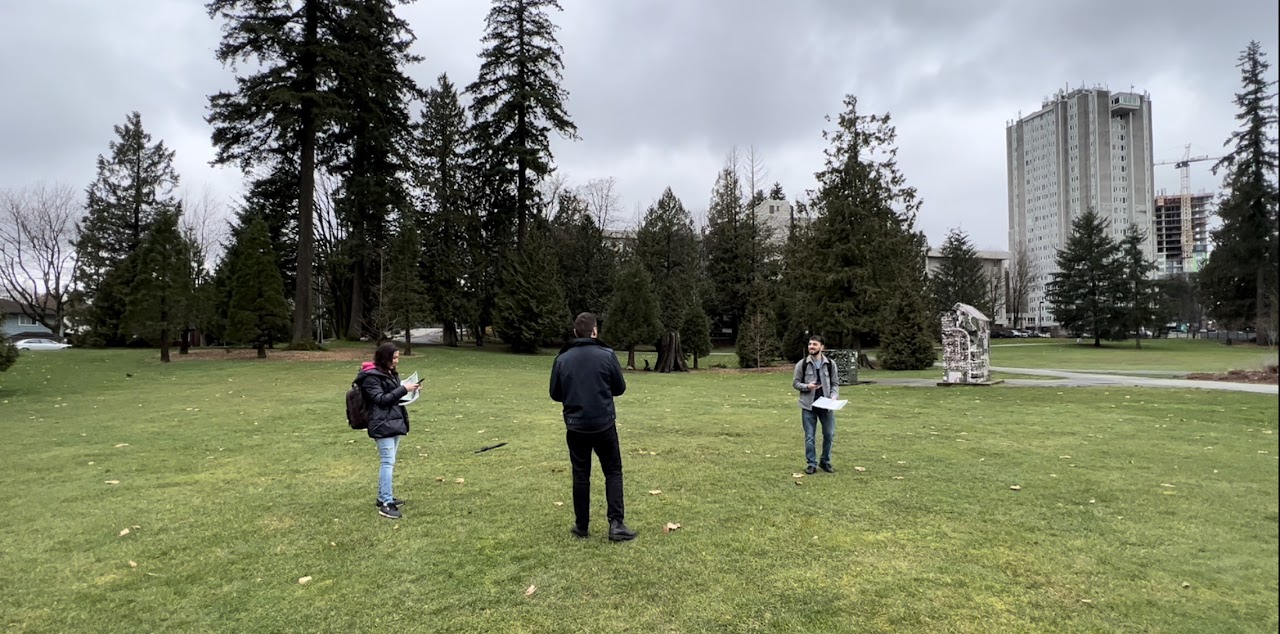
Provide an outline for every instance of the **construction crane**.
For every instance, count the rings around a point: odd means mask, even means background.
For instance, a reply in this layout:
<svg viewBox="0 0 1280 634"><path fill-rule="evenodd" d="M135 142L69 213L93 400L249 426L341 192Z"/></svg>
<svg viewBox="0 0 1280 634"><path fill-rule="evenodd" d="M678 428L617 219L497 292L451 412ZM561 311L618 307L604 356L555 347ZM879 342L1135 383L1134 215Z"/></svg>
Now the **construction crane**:
<svg viewBox="0 0 1280 634"><path fill-rule="evenodd" d="M1217 160L1222 157L1211 157L1206 155L1191 157L1191 144L1186 144L1183 158L1178 160L1164 161L1153 163L1154 166L1167 165L1173 165L1180 170L1181 224L1181 238L1183 266L1184 271L1192 270L1190 264L1194 256L1194 231L1192 219L1191 206L1190 178L1189 174L1190 164L1194 162Z"/></svg>

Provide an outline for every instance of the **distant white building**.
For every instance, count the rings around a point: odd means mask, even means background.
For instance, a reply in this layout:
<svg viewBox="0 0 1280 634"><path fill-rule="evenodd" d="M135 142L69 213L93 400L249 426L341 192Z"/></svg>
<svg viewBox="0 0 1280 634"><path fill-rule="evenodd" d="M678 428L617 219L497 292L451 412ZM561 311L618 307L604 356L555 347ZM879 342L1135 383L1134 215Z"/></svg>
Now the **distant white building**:
<svg viewBox="0 0 1280 634"><path fill-rule="evenodd" d="M788 235L794 207L789 201L767 199L758 204L752 211L759 225L768 227L771 232L771 240L778 244L784 243Z"/></svg>
<svg viewBox="0 0 1280 634"><path fill-rule="evenodd" d="M1008 262L1010 254L1006 251L978 250L977 254L982 263L983 271L988 277L994 275L999 282L1002 301L1000 306L994 315L988 315L991 325L1004 327L1009 325L1006 311L1003 300L1006 295ZM939 248L930 248L927 253L926 262L926 273L932 276L946 259Z"/></svg>
<svg viewBox="0 0 1280 634"><path fill-rule="evenodd" d="M1056 269L1056 252L1064 246L1071 233L1072 222L1091 207L1109 223L1112 236L1119 240L1131 223L1147 232L1146 259L1156 260L1155 244L1151 101L1146 94L1083 88L1071 91L1061 91L1044 101L1040 110L1008 124L1006 134L1008 169L1008 242L1011 252L1023 245L1037 274L1029 294L1029 305L1041 326L1056 325L1045 299L1045 289Z"/></svg>

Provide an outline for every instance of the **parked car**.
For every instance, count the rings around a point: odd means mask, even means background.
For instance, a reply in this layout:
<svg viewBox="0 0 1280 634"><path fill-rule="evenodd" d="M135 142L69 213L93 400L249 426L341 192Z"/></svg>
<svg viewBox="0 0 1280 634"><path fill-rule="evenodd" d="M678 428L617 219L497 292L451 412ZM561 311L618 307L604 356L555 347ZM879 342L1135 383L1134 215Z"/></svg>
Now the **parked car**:
<svg viewBox="0 0 1280 634"><path fill-rule="evenodd" d="M31 338L17 341L14 345L19 350L57 350L72 347L70 344L60 343L49 339Z"/></svg>

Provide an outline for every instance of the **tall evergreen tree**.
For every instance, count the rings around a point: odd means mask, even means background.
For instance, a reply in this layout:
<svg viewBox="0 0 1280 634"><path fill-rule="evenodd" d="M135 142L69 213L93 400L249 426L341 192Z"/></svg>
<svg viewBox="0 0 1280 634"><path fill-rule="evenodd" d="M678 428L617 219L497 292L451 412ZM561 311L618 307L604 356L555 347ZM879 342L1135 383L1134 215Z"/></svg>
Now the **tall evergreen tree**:
<svg viewBox="0 0 1280 634"><path fill-rule="evenodd" d="M124 318L125 325L130 334L159 343L161 362L170 362L170 341L183 334L189 323L194 291L190 244L179 230L178 212L166 212L156 219L139 247L137 273L129 287Z"/></svg>
<svg viewBox="0 0 1280 634"><path fill-rule="evenodd" d="M332 85L338 50L333 35L334 22L341 18L336 0L302 0L299 8L291 0L211 0L205 5L210 17L223 19L223 37L215 55L219 62L234 69L241 63L258 72L236 77L237 89L233 92L223 91L211 96L208 121L213 127L212 139L217 151L215 163L237 165L246 172L265 162L275 162L281 154L297 147L297 278L295 282L292 343L306 346L312 341L312 286L314 251L314 209L318 138L330 128L335 106L325 87Z"/></svg>
<svg viewBox="0 0 1280 634"><path fill-rule="evenodd" d="M934 274L929 277L932 297L932 313L935 315L951 308L955 303L960 302L976 307L985 312L989 318L995 318L984 300L988 283L982 263L966 232L958 228L952 228L948 233L940 249L941 260Z"/></svg>
<svg viewBox="0 0 1280 634"><path fill-rule="evenodd" d="M117 139L109 143L111 158L99 155L97 161L97 177L87 190L86 218L78 227L75 247L79 255L76 276L82 288L77 303L89 306L87 318L89 340L110 345L122 345L126 339L120 327L124 312L128 285L136 271L123 264L139 248L145 236L158 219L166 214L177 213L181 206L175 193L180 178L172 166L174 155L161 141L151 142L151 137L143 128L140 113L134 112L127 116L125 124L114 127Z"/></svg>
<svg viewBox="0 0 1280 634"><path fill-rule="evenodd" d="M1046 290L1046 297L1055 318L1068 331L1079 333L1088 330L1093 334L1095 347L1101 347L1101 339L1117 325L1124 273L1120 247L1110 235L1109 222L1101 218L1091 207L1073 221L1071 234L1066 244L1058 252L1056 258L1057 272L1053 274Z"/></svg>
<svg viewBox="0 0 1280 634"><path fill-rule="evenodd" d="M814 253L811 249L812 229L809 219L807 207L802 201L796 200L788 226L788 233L783 246L781 264L781 275L775 300L775 321L782 356L793 363L800 361L807 353L807 343L809 335L814 332L813 308L815 303L813 292Z"/></svg>
<svg viewBox="0 0 1280 634"><path fill-rule="evenodd" d="M466 112L461 104L455 87L445 74L438 76L437 85L427 91L418 140L418 151L421 163L418 186L424 197L419 206L425 211L420 219L426 228L424 235L423 263L426 273L427 293L433 299L435 316L443 323L443 343L456 348L458 341L457 324L469 323L474 307L476 284L481 274L478 270L478 258L483 254L483 244L478 225L473 226L470 218L467 179L470 173L467 158L469 147Z"/></svg>
<svg viewBox="0 0 1280 634"><path fill-rule="evenodd" d="M1136 225L1129 225L1120 244L1120 252L1117 256L1120 260L1121 281L1119 294L1121 321L1125 328L1135 333L1136 347L1140 348L1144 329L1148 326L1156 326L1159 305L1158 290L1151 274L1157 267L1155 262L1146 258L1144 246L1146 239L1146 233Z"/></svg>
<svg viewBox="0 0 1280 634"><path fill-rule="evenodd" d="M1236 117L1242 126L1223 145L1235 147L1214 166L1214 172L1225 170L1223 185L1226 193L1217 210L1223 224L1213 231L1213 248L1209 260L1200 273L1201 287L1210 313L1224 323L1255 326L1259 344L1274 343L1278 308L1273 300L1277 286L1277 269L1280 262L1280 241L1277 234L1277 210L1280 203L1280 191L1277 187L1277 169L1280 162L1276 136L1277 116L1275 82L1266 77L1271 66L1257 41L1252 41L1240 56L1238 66L1241 70L1242 91L1233 99L1239 110Z"/></svg>
<svg viewBox="0 0 1280 634"><path fill-rule="evenodd" d="M476 143L488 150L483 158L492 187L510 192L496 201L499 225L515 221L517 247L523 246L528 223L534 212L537 183L554 169L548 134L552 130L570 139L577 139L577 129L563 107L568 94L562 87L562 50L555 36L556 27L550 19L549 10L561 11L559 0L495 0L486 19L485 49L479 54L482 61L477 78L466 90L471 94Z"/></svg>
<svg viewBox="0 0 1280 634"><path fill-rule="evenodd" d="M679 330L688 306L696 301L696 288L698 268L698 248L691 215L669 186L656 202L646 212L635 239L635 255L645 267L652 281L659 303L659 315L665 332L675 332Z"/></svg>
<svg viewBox="0 0 1280 634"><path fill-rule="evenodd" d="M379 282L374 254L391 241L390 226L393 217L411 208L405 179L415 139L408 103L424 93L404 70L422 58L409 52L415 39L407 23L395 14L396 0L338 0L342 18L335 22L333 33L336 45L334 82L330 93L336 105L332 141L334 148L333 172L342 180L335 205L339 220L347 227L348 251L353 254L349 309L350 313L348 336L354 339L362 334L359 329L369 308L366 303L377 299L370 289Z"/></svg>
<svg viewBox="0 0 1280 634"><path fill-rule="evenodd" d="M825 334L832 347L860 346L862 338L879 335L895 318L889 314L896 304L906 310L928 310L926 301L895 304L893 300L905 291L924 293L924 277L905 279L898 273L909 268L913 272L927 242L914 225L919 205L915 188L907 185L896 164L895 132L888 115L859 115L856 96L848 95L844 100L845 109L838 117L836 130L823 133L832 145L826 152L826 168L816 175L820 186L812 203L815 215L811 252L805 273L812 278L811 293L816 303L813 312L816 329ZM916 285L906 290L901 286L903 282Z"/></svg>
<svg viewBox="0 0 1280 634"><path fill-rule="evenodd" d="M745 368L755 368L768 366L781 352L775 325L769 286L761 281L756 281L752 286L752 290L746 314L735 343L739 366Z"/></svg>
<svg viewBox="0 0 1280 634"><path fill-rule="evenodd" d="M404 355L412 355L411 329L426 319L430 309L425 285L420 274L419 265L422 253L422 240L414 222L402 219L398 233L391 243L391 249L382 281L382 295L379 299L379 310L384 312L391 327L403 330L405 343Z"/></svg>
<svg viewBox="0 0 1280 634"><path fill-rule="evenodd" d="M718 175L712 193L707 220L706 249L707 253L707 272L713 294L712 305L717 309L713 316L724 327L729 328L735 341L741 321L746 313L751 281L754 276L752 252L752 217L744 204L742 187L734 166L730 165L723 168Z"/></svg>
<svg viewBox="0 0 1280 634"><path fill-rule="evenodd" d="M637 345L653 342L662 335L663 329L657 298L649 273L643 263L633 254L629 254L620 267L617 281L610 299L608 318L603 330L614 347L628 352L627 368L635 369L635 349Z"/></svg>
<svg viewBox="0 0 1280 634"><path fill-rule="evenodd" d="M494 328L499 337L518 353L536 353L541 345L552 341L565 332L572 320L569 316L550 230L541 219L529 234L525 248L506 261L503 276L505 282L496 299Z"/></svg>
<svg viewBox="0 0 1280 634"><path fill-rule="evenodd" d="M288 328L288 310L283 291L283 283L276 264L277 258L271 246L265 221L255 218L235 236L236 243L227 252L228 287L226 339L231 342L254 345L258 358L266 358L266 347L282 332Z"/></svg>
<svg viewBox="0 0 1280 634"><path fill-rule="evenodd" d="M592 311L607 321L607 305L616 273L616 254L605 242L604 233L598 222L588 213L586 201L573 192L560 193L558 208L552 220L552 228L563 286L570 316Z"/></svg>

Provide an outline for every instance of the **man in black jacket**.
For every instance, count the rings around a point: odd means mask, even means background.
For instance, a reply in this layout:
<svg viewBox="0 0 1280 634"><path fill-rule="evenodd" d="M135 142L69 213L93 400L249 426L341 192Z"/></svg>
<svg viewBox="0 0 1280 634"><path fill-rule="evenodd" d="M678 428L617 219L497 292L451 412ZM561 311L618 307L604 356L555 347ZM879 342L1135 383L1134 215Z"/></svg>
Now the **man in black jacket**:
<svg viewBox="0 0 1280 634"><path fill-rule="evenodd" d="M575 338L563 347L553 363L550 384L550 398L563 404L563 414L572 470L575 525L570 532L581 539L588 536L590 497L590 472L592 451L599 458L604 476L610 541L625 541L634 539L637 534L624 524L622 463L616 426L616 415L613 398L622 395L626 388L621 366L614 351L598 339L597 317L590 313L583 313L576 318L574 324Z"/></svg>

